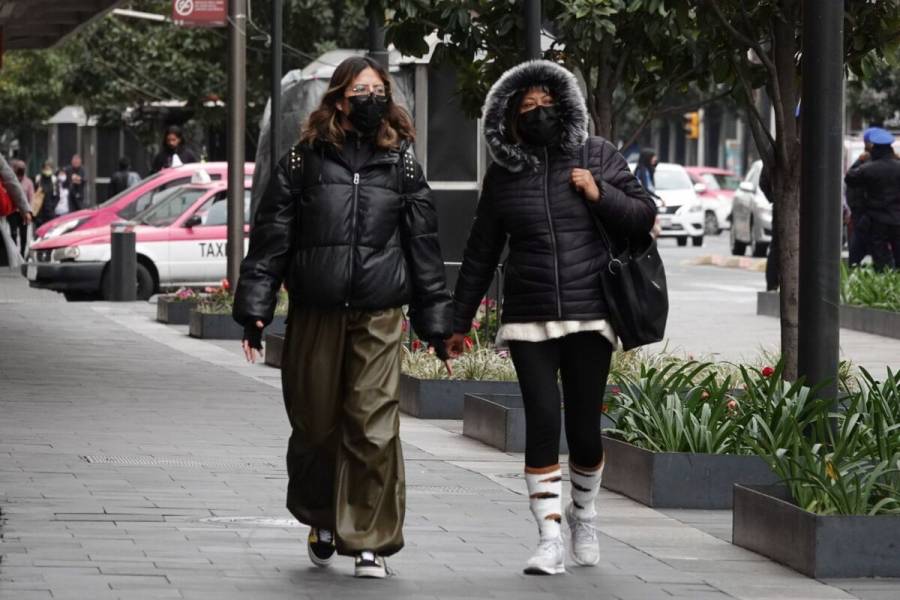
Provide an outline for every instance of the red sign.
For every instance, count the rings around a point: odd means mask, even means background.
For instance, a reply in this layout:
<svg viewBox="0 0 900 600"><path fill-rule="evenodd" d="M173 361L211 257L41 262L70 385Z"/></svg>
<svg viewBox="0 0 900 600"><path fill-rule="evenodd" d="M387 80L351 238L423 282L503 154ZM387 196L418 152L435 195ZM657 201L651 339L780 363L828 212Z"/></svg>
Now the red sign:
<svg viewBox="0 0 900 600"><path fill-rule="evenodd" d="M192 27L224 27L227 22L227 0L173 0L173 8L172 19L176 25Z"/></svg>

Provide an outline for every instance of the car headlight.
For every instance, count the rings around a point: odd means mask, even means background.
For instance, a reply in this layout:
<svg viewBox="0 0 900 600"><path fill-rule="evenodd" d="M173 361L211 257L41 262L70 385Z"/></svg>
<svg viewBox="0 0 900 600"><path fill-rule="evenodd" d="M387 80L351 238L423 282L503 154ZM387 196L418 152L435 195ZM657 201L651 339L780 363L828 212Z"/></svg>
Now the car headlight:
<svg viewBox="0 0 900 600"><path fill-rule="evenodd" d="M701 212L703 209L702 204L698 203L694 203L690 204L687 204L680 207L676 210L676 214L681 215L689 213L694 213Z"/></svg>
<svg viewBox="0 0 900 600"><path fill-rule="evenodd" d="M67 221L64 223L53 228L44 235L41 239L48 239L60 236L76 229L89 219L85 218L80 218Z"/></svg>
<svg viewBox="0 0 900 600"><path fill-rule="evenodd" d="M77 246L70 246L56 249L52 252L52 260L56 262L71 261L76 260L80 255L80 248Z"/></svg>

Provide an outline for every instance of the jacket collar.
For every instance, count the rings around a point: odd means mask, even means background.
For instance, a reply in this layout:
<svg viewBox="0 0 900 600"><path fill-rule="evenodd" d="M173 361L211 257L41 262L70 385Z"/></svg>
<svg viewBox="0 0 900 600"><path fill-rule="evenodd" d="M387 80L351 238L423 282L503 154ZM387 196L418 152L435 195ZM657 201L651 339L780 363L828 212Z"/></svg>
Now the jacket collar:
<svg viewBox="0 0 900 600"><path fill-rule="evenodd" d="M585 101L574 74L561 66L548 60L536 60L523 63L505 72L489 91L482 112L483 131L490 152L495 162L512 172L519 172L526 168L537 169L540 165L540 158L544 153L513 142L507 130L507 116L511 101L518 91L539 85L546 86L554 98L559 111L563 129L561 138L560 151L569 156L577 155L588 136L588 115Z"/></svg>

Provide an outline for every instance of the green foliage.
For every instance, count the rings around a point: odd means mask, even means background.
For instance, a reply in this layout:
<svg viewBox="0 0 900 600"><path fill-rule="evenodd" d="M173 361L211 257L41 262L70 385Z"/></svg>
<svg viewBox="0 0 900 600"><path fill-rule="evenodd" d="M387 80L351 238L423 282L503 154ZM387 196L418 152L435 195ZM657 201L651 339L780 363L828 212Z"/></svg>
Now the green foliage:
<svg viewBox="0 0 900 600"><path fill-rule="evenodd" d="M512 362L506 353L499 353L491 348L477 348L465 353L453 361L453 372L452 377L447 375L443 362L431 353L423 350L411 350L404 347L403 351L402 368L403 372L411 376L423 379L443 379L466 380L495 381L516 381L516 375Z"/></svg>
<svg viewBox="0 0 900 600"><path fill-rule="evenodd" d="M20 134L24 128L36 126L54 114L63 104L64 89L61 78L65 65L59 53L34 51L12 51L5 54L3 60L3 67L0 73L0 130L10 128Z"/></svg>
<svg viewBox="0 0 900 600"><path fill-rule="evenodd" d="M841 300L843 304L861 306L896 312L900 312L900 270L893 270L877 271L869 266L850 269L842 265L841 276Z"/></svg>
<svg viewBox="0 0 900 600"><path fill-rule="evenodd" d="M223 286L216 288L206 288L205 293L199 300L196 307L196 311L207 314L224 314L228 315L232 314L234 303L234 294L227 288ZM289 299L287 291L283 289L279 293L275 311L275 315L282 316L287 316L289 305Z"/></svg>

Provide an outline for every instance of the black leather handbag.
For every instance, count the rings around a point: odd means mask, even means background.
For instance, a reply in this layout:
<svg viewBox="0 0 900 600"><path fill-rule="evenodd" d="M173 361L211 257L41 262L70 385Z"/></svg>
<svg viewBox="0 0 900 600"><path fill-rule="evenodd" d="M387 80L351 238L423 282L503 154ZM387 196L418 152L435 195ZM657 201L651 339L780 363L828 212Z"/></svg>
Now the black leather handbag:
<svg viewBox="0 0 900 600"><path fill-rule="evenodd" d="M598 215L588 207L601 238L608 249L610 261L600 274L602 291L609 310L609 320L624 349L628 350L663 340L669 307L665 271L655 240L649 232L638 237L627 239L625 251L617 252ZM582 164L585 169L589 168L590 138L582 148Z"/></svg>

